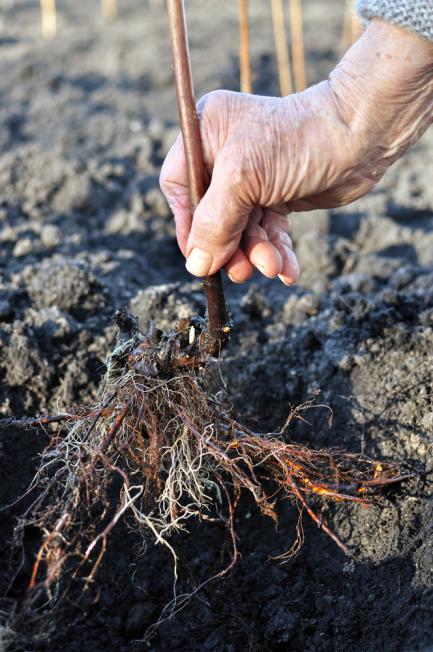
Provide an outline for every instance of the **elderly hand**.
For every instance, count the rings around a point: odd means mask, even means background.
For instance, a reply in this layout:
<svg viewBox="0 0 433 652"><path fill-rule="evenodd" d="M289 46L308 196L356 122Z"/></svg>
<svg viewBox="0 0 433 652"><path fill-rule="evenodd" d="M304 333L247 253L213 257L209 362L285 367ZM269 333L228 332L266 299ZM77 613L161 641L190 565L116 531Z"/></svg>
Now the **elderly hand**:
<svg viewBox="0 0 433 652"><path fill-rule="evenodd" d="M322 207L337 207L351 202L370 191L389 166L415 142L432 121L433 97L433 46L426 40L406 30L375 19L326 81L295 95L284 98L262 97L218 90L205 96L198 103L202 141L211 185L191 218L187 169L181 136L165 159L160 178L161 187L174 214L179 245L187 260L186 267L193 275L204 276L224 267L233 282L242 282L248 279L255 265L266 277L278 277L289 286L298 279L299 268L288 233L288 213Z"/></svg>

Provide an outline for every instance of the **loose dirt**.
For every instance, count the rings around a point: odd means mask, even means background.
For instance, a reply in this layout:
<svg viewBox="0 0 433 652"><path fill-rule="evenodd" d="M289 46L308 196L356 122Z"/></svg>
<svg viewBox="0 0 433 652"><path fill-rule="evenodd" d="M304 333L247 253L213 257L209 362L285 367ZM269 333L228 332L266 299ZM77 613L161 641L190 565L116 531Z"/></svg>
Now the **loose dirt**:
<svg viewBox="0 0 433 652"><path fill-rule="evenodd" d="M117 532L92 589L54 621L49 642L34 643L25 649L76 652L163 650L238 652L248 650L362 651L429 650L433 645L433 506L431 485L433 418L433 191L431 181L433 138L431 131L386 177L371 195L344 209L295 215L292 234L304 273L294 289L256 277L247 286L227 288L236 328L220 364L231 397L246 420L263 430L281 425L291 405L302 403L320 389L317 401L333 408L334 424L329 430L325 410L314 410L293 431L293 440L315 447L337 446L375 456L409 461L422 472L420 478L388 491L373 510L338 504L325 513L330 525L353 552L349 559L312 523L305 521L305 544L297 557L282 565L270 558L288 549L294 535L296 510L282 504L279 528L259 515L245 496L236 520L241 560L225 580L207 585L179 614L161 625L149 643L140 640L172 596L172 564L165 550L124 531ZM120 1L120 15L113 24L103 25L98 3L59 2L59 36L51 42L40 40L37 4L18 0L4 4L0 17L0 146L0 415L34 415L94 399L115 334L112 317L116 308L126 304L144 323L150 318L162 328L172 328L179 317L204 312L201 288L187 274L176 245L172 220L157 183L161 163L178 130L163 2ZM237 89L237 2L187 3L197 96L218 87ZM0 505L12 503L28 486L47 438L41 431L0 432ZM304 2L309 81L322 79L337 60L344 2ZM224 564L228 553L225 528L198 523L177 539L184 590L190 590ZM18 566L20 570L0 607L5 610L22 597L31 569L37 533L28 531L27 555L22 564L7 550L22 504L0 511L1 536L5 551L0 560L0 590L4 595ZM278 93L269 3L251 2L255 91Z"/></svg>

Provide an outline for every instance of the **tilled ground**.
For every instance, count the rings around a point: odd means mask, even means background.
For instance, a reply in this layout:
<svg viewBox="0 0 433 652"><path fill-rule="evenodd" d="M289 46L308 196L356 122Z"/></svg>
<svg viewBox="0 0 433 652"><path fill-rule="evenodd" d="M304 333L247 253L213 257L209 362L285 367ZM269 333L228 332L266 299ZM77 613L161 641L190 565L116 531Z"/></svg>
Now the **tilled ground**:
<svg viewBox="0 0 433 652"><path fill-rule="evenodd" d="M231 395L243 417L264 430L282 423L290 406L302 403L320 389L318 401L332 407L335 422L329 430L324 410L309 413L310 424L299 423L292 437L314 447L335 446L412 463L423 475L382 497L374 510L338 505L326 512L331 526L354 553L348 559L312 523L305 522L305 545L297 557L284 565L269 559L288 548L294 534L295 512L283 504L278 531L244 499L236 521L242 559L226 580L208 585L180 614L163 624L149 643L139 641L172 596L172 566L164 550L150 543L145 552L139 539L122 531L115 535L92 593L60 618L48 644L32 644L34 650L227 650L356 650L429 650L433 645L433 506L431 489L433 414L433 190L430 180L433 155L431 132L384 180L373 194L346 209L295 215L293 237L304 273L298 287L292 289L256 277L248 286L227 288L236 328L221 365ZM114 339L113 311L125 303L144 323L149 317L163 328L173 327L178 317L204 312L200 284L190 281L175 243L173 224L157 183L161 161L175 135L175 107L163 2L127 0L114 24L103 26L95 3L60 2L59 37L48 44L39 40L37 5L19 0L2 10L0 106L0 415L33 415L93 399ZM187 2L197 92L238 85L236 2L203 3ZM309 79L321 79L335 60L344 3L311 1L305 4ZM37 465L37 454L47 441L42 433L1 432L1 506L12 502L25 490ZM190 588L217 570L228 557L224 529L195 523L189 534L178 537L184 588ZM277 93L268 2L252 2L253 61L258 92ZM26 560L1 607L20 599L31 569L31 555ZM21 509L19 505L0 512L1 539L7 543ZM0 564L2 594L6 591L17 563L3 554Z"/></svg>

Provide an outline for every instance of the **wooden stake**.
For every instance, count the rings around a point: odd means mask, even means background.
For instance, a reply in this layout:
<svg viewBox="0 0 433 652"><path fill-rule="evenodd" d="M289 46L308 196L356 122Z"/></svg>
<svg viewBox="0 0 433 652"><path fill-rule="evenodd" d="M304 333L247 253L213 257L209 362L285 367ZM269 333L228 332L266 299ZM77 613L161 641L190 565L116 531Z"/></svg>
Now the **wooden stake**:
<svg viewBox="0 0 433 652"><path fill-rule="evenodd" d="M279 76L280 94L285 97L293 92L293 87L290 66L290 62L286 36L283 0L271 0L273 26Z"/></svg>
<svg viewBox="0 0 433 652"><path fill-rule="evenodd" d="M303 91L306 87L305 61L304 52L302 13L301 0L289 0L290 21L291 39L291 50L294 76L295 88L296 92Z"/></svg>
<svg viewBox="0 0 433 652"><path fill-rule="evenodd" d="M173 68L176 87L179 116L188 170L191 206L193 215L198 204L205 193L207 184L206 175L199 125L193 88L184 4L183 0L167 0L167 6L172 48ZM215 275L205 277L203 284L205 290L207 302L208 334L207 351L214 356L219 355L221 345L227 338L230 327L230 321L224 297L221 275L218 271Z"/></svg>
<svg viewBox="0 0 433 652"><path fill-rule="evenodd" d="M343 53L360 37L363 30L362 22L361 21L356 13L354 0L351 0L351 2L347 3L340 47Z"/></svg>
<svg viewBox="0 0 433 652"><path fill-rule="evenodd" d="M350 15L350 31L351 45L360 37L363 31L363 27L362 22L357 14L355 9L355 5L353 5L352 11Z"/></svg>
<svg viewBox="0 0 433 652"><path fill-rule="evenodd" d="M102 14L105 20L109 21L114 19L117 15L118 11L117 4L117 0L101 0L102 7Z"/></svg>
<svg viewBox="0 0 433 652"><path fill-rule="evenodd" d="M41 12L41 26L42 36L47 39L54 37L56 34L57 30L56 7L55 0L40 0Z"/></svg>
<svg viewBox="0 0 433 652"><path fill-rule="evenodd" d="M251 69L249 45L249 28L248 5L248 0L240 0L239 4L240 18L240 88L241 92L250 93L252 92L252 84Z"/></svg>

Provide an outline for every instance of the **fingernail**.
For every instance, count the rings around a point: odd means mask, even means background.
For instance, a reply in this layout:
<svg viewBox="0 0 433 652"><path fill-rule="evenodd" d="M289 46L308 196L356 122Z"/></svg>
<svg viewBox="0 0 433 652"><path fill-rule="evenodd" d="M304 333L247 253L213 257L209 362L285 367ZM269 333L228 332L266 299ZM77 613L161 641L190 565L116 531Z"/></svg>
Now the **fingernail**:
<svg viewBox="0 0 433 652"><path fill-rule="evenodd" d="M198 248L193 248L186 262L186 269L192 274L196 276L206 276L211 268L213 260L211 254L205 251Z"/></svg>
<svg viewBox="0 0 433 652"><path fill-rule="evenodd" d="M254 265L263 275L268 276L267 270L265 266L261 264L255 263L254 264Z"/></svg>
<svg viewBox="0 0 433 652"><path fill-rule="evenodd" d="M270 279L276 277L276 274L269 273L269 269L264 265L254 263L254 265L265 277Z"/></svg>
<svg viewBox="0 0 433 652"><path fill-rule="evenodd" d="M242 280L242 281L236 279L229 273L228 272L228 277L233 283L238 284L242 284L246 281Z"/></svg>
<svg viewBox="0 0 433 652"><path fill-rule="evenodd" d="M278 277L285 285L290 287L291 286L295 284L295 281L290 280L289 278L285 277L282 275L278 275Z"/></svg>

